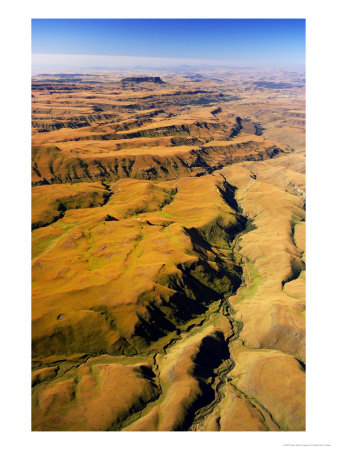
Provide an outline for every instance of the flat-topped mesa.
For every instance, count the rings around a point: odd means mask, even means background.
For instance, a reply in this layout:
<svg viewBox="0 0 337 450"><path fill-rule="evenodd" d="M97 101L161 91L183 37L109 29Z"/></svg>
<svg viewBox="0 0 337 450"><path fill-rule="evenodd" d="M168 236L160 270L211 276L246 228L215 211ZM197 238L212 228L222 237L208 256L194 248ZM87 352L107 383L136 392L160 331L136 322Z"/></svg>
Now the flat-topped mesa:
<svg viewBox="0 0 337 450"><path fill-rule="evenodd" d="M128 78L124 78L120 81L123 83L124 82L136 82L134 83L150 82L160 84L164 84L165 82L159 77L126 77Z"/></svg>

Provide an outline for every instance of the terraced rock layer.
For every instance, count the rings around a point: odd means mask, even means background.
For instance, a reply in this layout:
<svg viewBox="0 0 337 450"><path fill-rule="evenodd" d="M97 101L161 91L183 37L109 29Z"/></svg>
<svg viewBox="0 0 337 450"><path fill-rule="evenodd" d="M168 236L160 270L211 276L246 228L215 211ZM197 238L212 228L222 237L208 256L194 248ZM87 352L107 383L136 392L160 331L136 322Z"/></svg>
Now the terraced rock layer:
<svg viewBox="0 0 337 450"><path fill-rule="evenodd" d="M55 144L44 143L32 148L32 177L33 185L52 183L64 183L84 181L108 181L127 177L141 179L164 180L175 179L180 176L200 176L232 163L247 160L259 160L290 152L290 147L267 140L259 136L248 134L244 131L256 131L256 127L249 121L242 121L240 117L233 122L196 122L153 127L146 125L137 131L128 132L120 131L104 134L93 132L70 139L63 139Z"/></svg>

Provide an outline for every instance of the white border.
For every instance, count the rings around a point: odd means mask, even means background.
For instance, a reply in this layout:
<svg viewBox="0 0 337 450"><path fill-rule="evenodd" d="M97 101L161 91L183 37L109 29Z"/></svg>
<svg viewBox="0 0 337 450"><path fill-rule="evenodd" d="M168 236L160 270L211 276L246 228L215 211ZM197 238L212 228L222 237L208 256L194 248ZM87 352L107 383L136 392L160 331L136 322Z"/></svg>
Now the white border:
<svg viewBox="0 0 337 450"><path fill-rule="evenodd" d="M1 89L5 99L0 108L2 130L1 151L1 243L1 274L5 275L1 293L1 389L1 425L0 446L6 450L42 450L112 448L120 450L141 449L203 449L213 446L231 450L269 450L283 448L283 444L304 445L329 444L336 449L336 357L336 239L336 139L334 131L337 122L336 111L336 65L336 2L325 0L318 2L287 0L280 2L241 0L237 3L211 0L198 4L194 1L176 1L164 2L143 0L120 2L83 0L50 2L34 1L8 4L1 16ZM307 432L269 433L258 432L188 433L90 433L34 433L30 431L30 385L29 381L30 355L30 169L30 18L60 18L175 18L307 18L307 130L308 244L307 248L308 268L307 298L308 314L307 325L308 333Z"/></svg>

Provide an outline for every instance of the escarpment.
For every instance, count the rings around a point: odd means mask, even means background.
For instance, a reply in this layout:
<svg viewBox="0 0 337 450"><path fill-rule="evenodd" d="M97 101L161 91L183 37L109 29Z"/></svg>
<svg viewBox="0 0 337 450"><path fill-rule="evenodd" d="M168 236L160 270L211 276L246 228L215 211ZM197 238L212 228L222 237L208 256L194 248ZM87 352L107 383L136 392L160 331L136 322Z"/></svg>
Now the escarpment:
<svg viewBox="0 0 337 450"><path fill-rule="evenodd" d="M63 139L53 145L49 143L33 146L32 154L33 160L32 185L44 184L117 180L121 178L129 178L159 180L173 180L180 176L197 176L204 175L229 164L246 160L261 160L292 151L290 147L245 132L245 127L250 130L251 122L236 118L235 122L191 122L155 127L151 124L131 132L120 131L102 134L94 131L89 134L80 136L73 139L69 138Z"/></svg>

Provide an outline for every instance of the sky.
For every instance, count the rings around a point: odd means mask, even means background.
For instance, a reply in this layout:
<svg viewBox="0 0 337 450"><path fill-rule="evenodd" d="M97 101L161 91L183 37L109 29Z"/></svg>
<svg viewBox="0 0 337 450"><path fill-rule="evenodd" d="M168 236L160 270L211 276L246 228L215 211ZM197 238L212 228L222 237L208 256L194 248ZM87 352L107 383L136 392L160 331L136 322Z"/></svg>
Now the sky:
<svg viewBox="0 0 337 450"><path fill-rule="evenodd" d="M68 65L80 66L157 65L199 64L222 65L249 65L266 66L303 65L305 61L305 19L299 19L32 19L32 42L33 66Z"/></svg>

